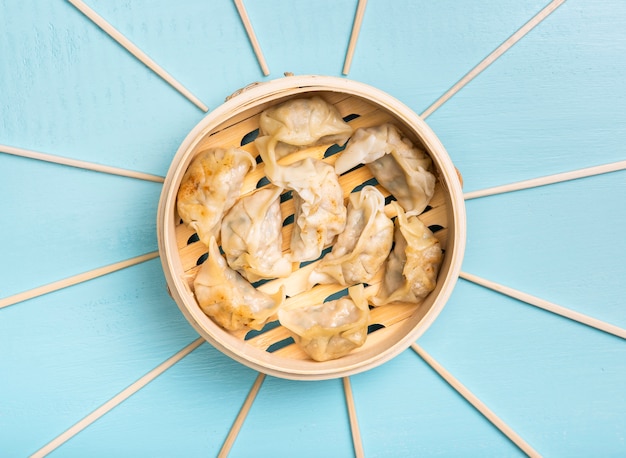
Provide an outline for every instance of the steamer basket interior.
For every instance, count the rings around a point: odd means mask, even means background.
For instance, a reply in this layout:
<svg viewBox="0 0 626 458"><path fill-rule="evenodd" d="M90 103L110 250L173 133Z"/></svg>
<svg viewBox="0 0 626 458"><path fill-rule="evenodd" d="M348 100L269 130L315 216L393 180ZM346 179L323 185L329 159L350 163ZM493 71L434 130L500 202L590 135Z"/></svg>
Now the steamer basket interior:
<svg viewBox="0 0 626 458"><path fill-rule="evenodd" d="M207 341L232 358L259 371L284 378L313 380L340 377L363 371L381 364L403 351L427 329L445 304L458 277L465 243L465 216L461 188L456 172L439 140L419 117L394 99L371 87L343 79L326 77L288 77L272 82L260 84L233 96L202 120L182 144L173 161L165 182L158 214L159 249L170 293L187 319ZM260 113L268 107L292 98L317 95L335 106L353 128L373 126L392 121L415 144L424 146L433 160L437 182L435 194L426 210L420 217L440 241L444 256L435 290L420 304L394 304L372 308L367 342L361 347L339 359L323 362L312 361L294 344L288 332L274 319L260 331L228 332L217 325L201 311L193 295L193 278L207 256L207 248L181 220L176 211L176 196L183 174L192 160L198 153L211 147L238 146L259 157L253 141L258 133ZM295 277L305 275L314 267L314 263L304 263L287 278L269 281L257 287L274 292L280 284L285 286L289 302L315 303L345 295L345 287L338 285L318 285L308 291L297 291ZM365 184L375 184L386 198L387 209L392 198L386 190L376 183L366 167L358 167L339 177L345 197ZM284 221L283 232L283 250L288 250L294 211L293 200L281 198L281 210ZM263 164L259 163L256 169L247 175L242 193L248 193L268 182L263 173ZM328 163L333 164L342 151L336 144L313 149ZM365 287L373 291L377 287L382 274Z"/></svg>

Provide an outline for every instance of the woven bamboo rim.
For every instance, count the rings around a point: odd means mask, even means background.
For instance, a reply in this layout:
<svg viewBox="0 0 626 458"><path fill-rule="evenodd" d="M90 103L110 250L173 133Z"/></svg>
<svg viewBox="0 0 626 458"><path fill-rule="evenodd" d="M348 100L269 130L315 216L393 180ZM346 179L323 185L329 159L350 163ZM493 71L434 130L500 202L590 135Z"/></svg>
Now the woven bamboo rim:
<svg viewBox="0 0 626 458"><path fill-rule="evenodd" d="M373 368L391 359L410 346L432 323L446 303L458 278L465 247L466 229L464 201L458 174L442 144L424 121L406 106L389 95L371 86L343 78L313 75L309 76L291 76L249 86L229 97L226 102L208 114L185 138L174 157L166 177L158 208L157 224L159 251L169 292L186 318L203 338L223 353L254 369L273 376L302 380L313 380L343 377ZM414 143L423 145L432 157L438 181L430 210L419 216L427 225L435 228L445 253L435 290L419 306L408 304L388 305L372 309L372 330L364 346L339 359L323 362L311 361L294 344L273 351L289 334L280 326L263 333L229 332L219 327L201 311L194 298L191 286L199 258L208 250L199 242L193 243L193 231L181 224L176 211L176 197L184 172L197 153L211 146L239 146L246 135L258 128L258 116L266 108L291 98L318 95L338 108L342 116L359 115L349 122L355 127L377 125L389 121L395 123ZM322 285L309 292L296 295L291 300L320 301L345 288L338 285ZM340 177L345 197L357 186L371 178L365 167ZM242 147L256 155L253 142ZM294 206L288 201L283 203L283 213ZM323 159L333 164L336 155ZM289 236L284 234L284 249L288 244ZM289 293L289 278L283 281Z"/></svg>

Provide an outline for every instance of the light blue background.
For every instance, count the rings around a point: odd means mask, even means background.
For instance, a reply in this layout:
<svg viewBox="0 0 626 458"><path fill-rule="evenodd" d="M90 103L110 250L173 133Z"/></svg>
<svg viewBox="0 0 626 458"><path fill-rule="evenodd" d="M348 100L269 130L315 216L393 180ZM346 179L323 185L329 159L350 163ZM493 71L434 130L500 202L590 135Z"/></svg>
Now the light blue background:
<svg viewBox="0 0 626 458"><path fill-rule="evenodd" d="M570 0L427 119L464 177L466 191L626 159L626 2ZM0 0L0 143L164 176L180 142L204 114L129 54L64 0ZM34 452L197 337L167 294L159 260L155 260L0 310L0 457L22 457ZM544 456L626 456L626 342L460 280L442 314L418 343ZM626 171L468 201L468 241L463 269L626 328L626 207ZM283 73L340 75L357 1L312 1L246 0L246 5L272 74L263 78L232 1L88 0L89 4L211 108L250 82L280 77ZM156 250L156 207L162 185L0 154L0 298L82 272ZM488 0L477 1L370 0L349 77L378 86L420 113L548 3L544 1ZM218 452L257 374L204 344L171 369L56 450L52 456L213 456ZM522 453L433 372L415 353L410 350L377 369L351 378L366 456L516 456ZM232 456L351 456L353 451L341 381L295 382L267 377L232 450Z"/></svg>

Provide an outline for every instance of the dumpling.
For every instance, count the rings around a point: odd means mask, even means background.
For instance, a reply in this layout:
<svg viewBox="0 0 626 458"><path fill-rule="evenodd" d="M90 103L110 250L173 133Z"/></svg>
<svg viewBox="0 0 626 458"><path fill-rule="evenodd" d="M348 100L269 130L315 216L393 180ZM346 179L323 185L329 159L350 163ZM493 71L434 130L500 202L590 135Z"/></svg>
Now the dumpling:
<svg viewBox="0 0 626 458"><path fill-rule="evenodd" d="M282 189L276 186L268 185L257 190L253 193L242 197L230 210L223 219L221 229L221 244L229 266L252 282L264 279L288 276L292 271L292 263L282 253L282 219L280 207L280 196Z"/></svg>
<svg viewBox="0 0 626 458"><path fill-rule="evenodd" d="M300 262L313 260L319 257L325 245L330 244L336 236L344 230L346 222L346 209L343 199L343 192L333 167L325 162L309 157L288 165L279 165L276 159L273 147L275 140L266 136L256 140L257 147L265 164L265 172L270 181L277 186L292 190L295 208L293 229L290 244L291 257L293 262Z"/></svg>
<svg viewBox="0 0 626 458"><path fill-rule="evenodd" d="M194 290L196 299L203 312L216 322L217 324L230 331L234 331L245 328L259 330L284 302L285 298L282 287L275 295L269 295L256 289L240 275L229 267L220 252L215 238L211 237L209 243L209 255L207 259L202 265L194 281Z"/></svg>
<svg viewBox="0 0 626 458"><path fill-rule="evenodd" d="M403 136L399 130L391 124L387 123L380 126L358 129L348 143L345 149L335 163L335 169L338 174L344 173L359 164L366 164L373 175L383 187L389 191L409 214L421 214L428 204L434 193L436 178L434 174L429 171L432 161L425 151L413 145L411 141Z"/></svg>
<svg viewBox="0 0 626 458"><path fill-rule="evenodd" d="M211 236L218 238L220 226L224 213L233 206L240 193L244 178L248 171L256 166L256 161L250 153L233 147L228 149L220 148L209 149L199 154L192 162L183 177L177 196L177 210L183 221L196 231L200 240L208 246Z"/></svg>
<svg viewBox="0 0 626 458"><path fill-rule="evenodd" d="M400 141L397 129L391 123L386 123L378 126L357 128L347 144L345 148L338 157L335 163L335 169L338 174L342 174L359 165L369 163L381 157L386 154L389 154L394 146L394 141Z"/></svg>
<svg viewBox="0 0 626 458"><path fill-rule="evenodd" d="M357 285L348 290L349 295L334 301L330 301L320 304L291 307L287 306L278 310L279 323L289 330L297 345L315 361L325 361L338 358L363 345L366 339L369 321L369 309L365 295L363 285Z"/></svg>
<svg viewBox="0 0 626 458"><path fill-rule="evenodd" d="M293 198L295 207L294 222L290 243L292 261L301 262L317 259L326 245L330 244L345 228L347 212L343 199L343 192L333 167L321 161L308 158L288 167L293 173L295 180L287 182L287 187L294 191Z"/></svg>
<svg viewBox="0 0 626 458"><path fill-rule="evenodd" d="M385 265L385 275L378 293L369 299L372 304L378 306L394 302L405 302L418 303L424 298L435 288L437 277L443 256L439 241L417 216L407 216L400 206L394 202L397 213L395 225L395 245Z"/></svg>
<svg viewBox="0 0 626 458"><path fill-rule="evenodd" d="M347 212L343 199L343 192L332 167L321 161L307 161L304 168L312 168L316 170L315 175L303 186L292 184L294 192L293 197L295 207L294 222L290 243L291 257L294 262L303 262L318 259L325 246L331 243L345 228ZM299 167L295 163L294 168Z"/></svg>
<svg viewBox="0 0 626 458"><path fill-rule="evenodd" d="M309 146L323 142L343 144L347 141L353 131L352 127L344 121L336 108L317 95L310 98L292 99L265 110L260 117L260 136L269 136L282 143L295 146ZM291 149L279 144L277 155L278 159L288 153Z"/></svg>
<svg viewBox="0 0 626 458"><path fill-rule="evenodd" d="M369 282L382 266L390 251L393 243L394 224L384 211L385 203L383 195L373 186L365 186L362 190L351 194L348 202L346 228L338 237L332 251L325 256L312 272L309 278L309 286L316 284L337 283L344 285Z"/></svg>

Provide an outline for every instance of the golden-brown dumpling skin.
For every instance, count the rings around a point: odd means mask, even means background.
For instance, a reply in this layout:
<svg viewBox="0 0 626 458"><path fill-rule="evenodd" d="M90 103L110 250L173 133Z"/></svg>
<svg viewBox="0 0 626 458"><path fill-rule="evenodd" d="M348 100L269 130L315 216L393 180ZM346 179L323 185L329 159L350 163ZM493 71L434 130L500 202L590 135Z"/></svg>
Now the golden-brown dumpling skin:
<svg viewBox="0 0 626 458"><path fill-rule="evenodd" d="M325 361L342 357L351 351L363 345L366 339L369 321L369 311L363 285L357 285L349 289L349 295L336 300L320 304L292 307L284 307L278 310L279 322L290 331L297 345L315 361Z"/></svg>
<svg viewBox="0 0 626 458"><path fill-rule="evenodd" d="M353 284L369 282L381 268L391 249L393 241L394 224L385 213L385 204L384 197L374 186L365 186L361 191L352 193L349 198L346 227L344 231L339 235L333 249L319 263L309 277L309 285L335 283L348 286Z"/></svg>
<svg viewBox="0 0 626 458"><path fill-rule="evenodd" d="M177 210L182 220L198 233L199 240L208 245L211 236L219 238L219 230L223 216L227 210L231 208L240 194L244 178L248 171L256 166L256 161L251 154L243 150L235 148L213 148L200 153L192 162L183 176L177 197Z"/></svg>
<svg viewBox="0 0 626 458"><path fill-rule="evenodd" d="M203 312L218 324L231 332L245 328L259 330L284 302L284 296L282 288L275 294L271 296L255 288L238 273L230 268L221 254L215 238L211 237L209 243L209 255L207 259L202 265L194 281L194 291L196 299Z"/></svg>
<svg viewBox="0 0 626 458"><path fill-rule="evenodd" d="M439 241L417 216L407 216L400 206L394 202L398 214L396 220L395 237L395 245L385 265L385 275L378 293L370 299L371 303L377 306L395 302L401 302L418 303L424 298L435 288L437 277L443 256Z"/></svg>

